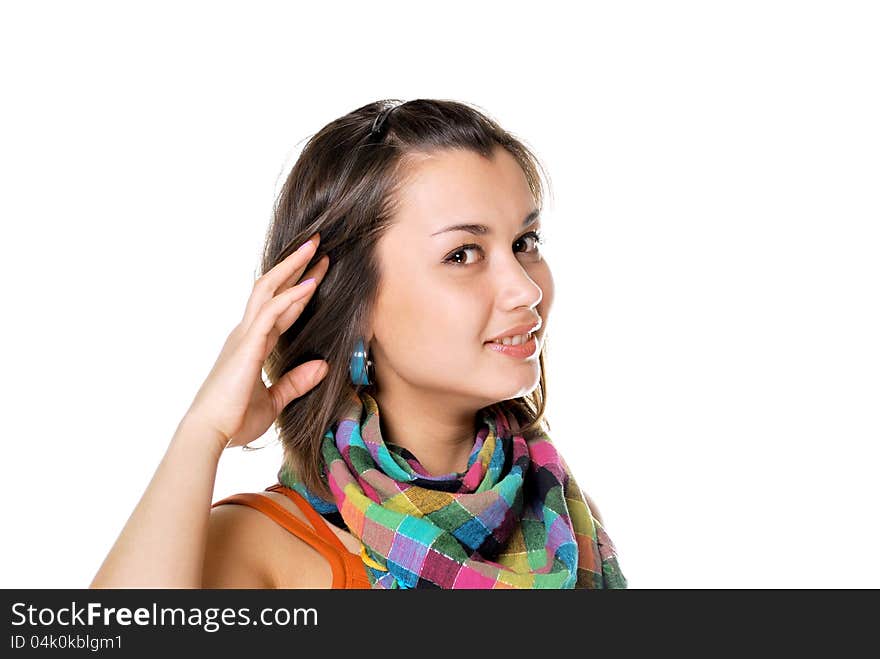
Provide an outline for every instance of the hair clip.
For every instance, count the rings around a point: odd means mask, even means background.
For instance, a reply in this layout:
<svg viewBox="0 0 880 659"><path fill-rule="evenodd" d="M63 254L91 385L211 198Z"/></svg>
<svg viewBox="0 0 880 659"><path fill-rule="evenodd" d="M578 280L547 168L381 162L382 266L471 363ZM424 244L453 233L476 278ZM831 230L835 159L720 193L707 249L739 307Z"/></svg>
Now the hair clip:
<svg viewBox="0 0 880 659"><path fill-rule="evenodd" d="M376 135L382 132L384 127L385 121L392 111L403 104L396 104L388 107L379 112L374 121L370 132L371 136Z"/></svg>

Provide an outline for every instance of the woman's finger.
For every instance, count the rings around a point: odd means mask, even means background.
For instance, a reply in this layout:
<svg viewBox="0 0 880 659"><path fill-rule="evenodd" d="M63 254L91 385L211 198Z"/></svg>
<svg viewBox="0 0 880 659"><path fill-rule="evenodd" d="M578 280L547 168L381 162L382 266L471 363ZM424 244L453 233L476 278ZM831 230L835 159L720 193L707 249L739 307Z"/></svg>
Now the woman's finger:
<svg viewBox="0 0 880 659"><path fill-rule="evenodd" d="M315 386L328 372L328 364L323 360L313 360L299 365L286 373L274 384L268 390L274 404L276 418L290 402L304 394Z"/></svg>
<svg viewBox="0 0 880 659"><path fill-rule="evenodd" d="M276 294L281 292L295 285L300 281L314 275L312 271L317 267L321 260L320 259L305 273L301 272L295 273L280 285L276 290ZM329 259L329 255L326 254L320 258L328 257Z"/></svg>
<svg viewBox="0 0 880 659"><path fill-rule="evenodd" d="M275 329L275 324L279 316L287 310L293 308L297 317L305 307L311 294L316 286L316 280L307 280L277 295L263 304L250 326L247 330L242 343L242 349L251 361L258 362L261 366L266 356L277 339L280 333Z"/></svg>
<svg viewBox="0 0 880 659"><path fill-rule="evenodd" d="M275 316L274 322L269 329L265 339L256 340L251 350L259 350L258 357L261 362L267 358L280 337L300 316L326 273L329 262L329 255L324 255L306 274L305 278L298 284L281 292L266 305L267 313Z"/></svg>
<svg viewBox="0 0 880 659"><path fill-rule="evenodd" d="M290 308L284 309L275 322L275 328L279 335L287 331L301 314L303 309L293 304ZM329 264L329 255L324 255L304 276L303 282L309 278L316 278L316 287L307 295L306 305L316 289L321 283L327 271Z"/></svg>
<svg viewBox="0 0 880 659"><path fill-rule="evenodd" d="M314 254L320 241L320 236L317 232L310 239L255 281L251 295L248 300L241 324L246 328L250 327L260 310L267 301L274 297L287 281L297 281Z"/></svg>

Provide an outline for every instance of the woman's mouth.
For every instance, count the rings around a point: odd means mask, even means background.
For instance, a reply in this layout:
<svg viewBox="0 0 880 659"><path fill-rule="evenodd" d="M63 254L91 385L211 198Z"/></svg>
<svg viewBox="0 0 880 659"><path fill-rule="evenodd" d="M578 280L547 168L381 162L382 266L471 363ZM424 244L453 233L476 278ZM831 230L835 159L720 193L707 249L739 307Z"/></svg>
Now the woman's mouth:
<svg viewBox="0 0 880 659"><path fill-rule="evenodd" d="M533 333L516 337L506 337L502 340L490 341L485 343L491 350L516 358L523 359L531 357L537 353L538 343L537 339Z"/></svg>

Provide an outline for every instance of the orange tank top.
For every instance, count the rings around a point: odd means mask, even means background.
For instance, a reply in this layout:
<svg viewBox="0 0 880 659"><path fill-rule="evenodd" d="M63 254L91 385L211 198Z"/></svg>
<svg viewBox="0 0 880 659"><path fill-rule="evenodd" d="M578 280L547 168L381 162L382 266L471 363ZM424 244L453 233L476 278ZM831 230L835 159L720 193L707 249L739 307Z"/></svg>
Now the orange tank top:
<svg viewBox="0 0 880 659"><path fill-rule="evenodd" d="M277 483L266 488L265 491L277 491L288 497L306 516L312 526L310 527L292 513L272 499L259 493L242 493L232 495L213 503L211 507L226 504L237 504L250 506L263 513L321 553L330 564L333 576L332 589L371 589L364 562L359 556L350 552L330 528L327 521L297 492Z"/></svg>

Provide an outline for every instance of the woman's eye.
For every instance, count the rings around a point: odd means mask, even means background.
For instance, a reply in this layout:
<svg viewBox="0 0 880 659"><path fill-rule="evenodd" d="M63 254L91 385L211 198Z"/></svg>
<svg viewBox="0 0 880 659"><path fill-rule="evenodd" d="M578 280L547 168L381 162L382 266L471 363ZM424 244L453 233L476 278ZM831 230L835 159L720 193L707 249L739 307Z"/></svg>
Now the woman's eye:
<svg viewBox="0 0 880 659"><path fill-rule="evenodd" d="M514 244L515 251L522 251L526 253L536 253L538 250L538 245L544 242L542 236L538 231L530 231L519 238ZM475 262L466 262L468 257L464 256L461 260L460 255L465 255L469 251L482 252L482 248L476 244L467 244L459 247L446 258L444 262L459 266L471 265ZM517 250L515 247L521 243L528 243L530 238L534 243L533 249Z"/></svg>
<svg viewBox="0 0 880 659"><path fill-rule="evenodd" d="M535 231L530 231L522 236L517 242L524 241L530 238L534 241L535 247L530 251L538 251L538 245L543 244L543 237L539 232Z"/></svg>
<svg viewBox="0 0 880 659"><path fill-rule="evenodd" d="M470 263L464 263L457 259L460 255L465 254L470 251L476 251L482 249L477 245L462 245L448 257L443 261L456 265L470 265Z"/></svg>

